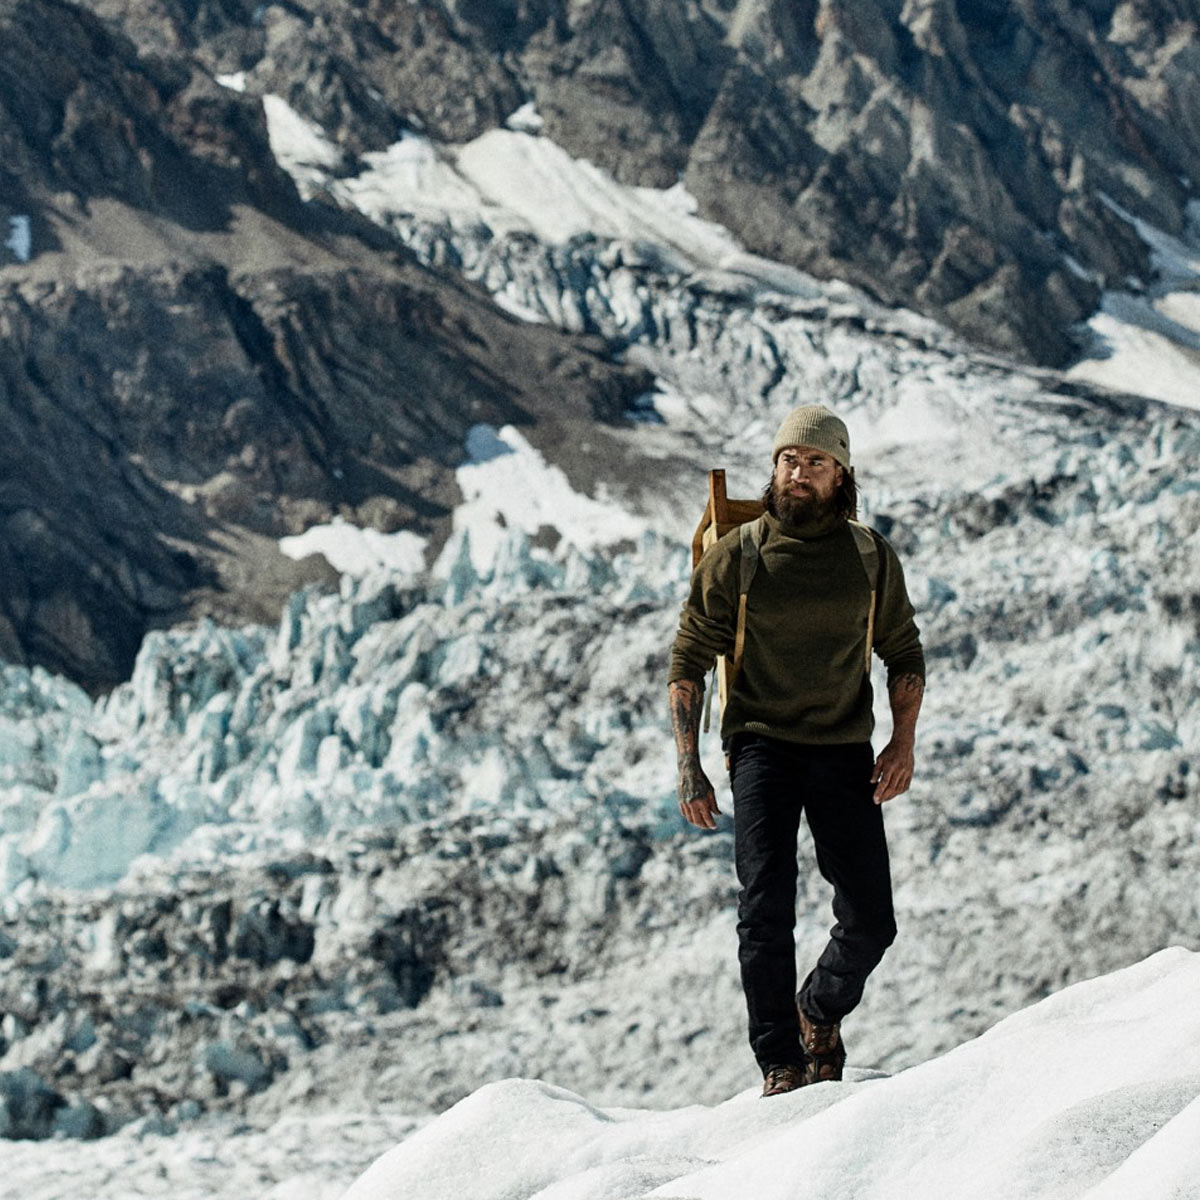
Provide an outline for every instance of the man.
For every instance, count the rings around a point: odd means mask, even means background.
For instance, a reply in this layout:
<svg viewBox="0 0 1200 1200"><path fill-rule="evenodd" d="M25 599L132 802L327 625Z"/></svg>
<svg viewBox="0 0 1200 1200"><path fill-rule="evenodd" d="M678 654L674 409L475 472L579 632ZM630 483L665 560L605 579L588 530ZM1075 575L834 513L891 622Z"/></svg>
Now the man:
<svg viewBox="0 0 1200 1200"><path fill-rule="evenodd" d="M748 590L741 662L725 702L722 725L734 801L735 858L739 882L739 957L753 1052L764 1074L764 1097L841 1076L846 1054L839 1029L896 933L881 804L907 791L913 776L915 728L924 688L924 657L899 562L891 546L873 530L877 571L874 613L866 560L850 523L857 497L846 425L823 406L807 405L790 412L777 432L757 566ZM682 815L697 828L715 830L719 808L698 756L704 677L718 655L733 655L741 581L742 535L736 529L713 545L696 567L670 657L669 696L679 764L678 791ZM834 889L832 937L797 993L794 937L798 830L802 811L812 833L818 868ZM873 627L874 647L886 666L894 733L877 758L869 745L873 724L868 638Z"/></svg>

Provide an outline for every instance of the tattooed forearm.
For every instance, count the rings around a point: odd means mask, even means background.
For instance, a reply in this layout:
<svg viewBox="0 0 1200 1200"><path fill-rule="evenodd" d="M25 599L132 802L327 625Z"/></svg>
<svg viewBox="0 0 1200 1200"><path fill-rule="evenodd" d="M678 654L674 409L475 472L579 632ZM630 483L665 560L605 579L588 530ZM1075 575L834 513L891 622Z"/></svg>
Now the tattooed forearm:
<svg viewBox="0 0 1200 1200"><path fill-rule="evenodd" d="M699 735L704 693L703 684L689 680L680 680L669 683L668 692L672 723L678 758L678 795L682 813L689 822L702 828L715 829L715 816L719 814L712 785L702 767L699 749Z"/></svg>
<svg viewBox="0 0 1200 1200"><path fill-rule="evenodd" d="M921 676L914 673L907 673L892 680L889 685L889 697L893 721L893 737L897 736L909 740L915 737L915 728L922 701L925 684Z"/></svg>
<svg viewBox="0 0 1200 1200"><path fill-rule="evenodd" d="M907 673L898 677L889 684L889 691L893 693L897 691L908 693L923 693L925 685L924 679L916 673Z"/></svg>
<svg viewBox="0 0 1200 1200"><path fill-rule="evenodd" d="M702 684L686 679L672 682L668 688L668 694L672 724L678 757L681 769L685 763L699 758L699 734L704 691Z"/></svg>

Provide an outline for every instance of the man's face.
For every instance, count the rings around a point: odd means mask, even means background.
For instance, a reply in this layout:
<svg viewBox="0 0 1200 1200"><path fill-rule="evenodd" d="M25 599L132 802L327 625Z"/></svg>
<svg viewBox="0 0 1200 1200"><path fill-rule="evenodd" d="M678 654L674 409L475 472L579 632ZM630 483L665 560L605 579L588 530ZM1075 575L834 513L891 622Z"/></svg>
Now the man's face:
<svg viewBox="0 0 1200 1200"><path fill-rule="evenodd" d="M789 524L797 524L825 515L831 510L833 498L843 479L843 468L829 455L812 447L786 447L777 459L772 481L776 508L780 519Z"/></svg>

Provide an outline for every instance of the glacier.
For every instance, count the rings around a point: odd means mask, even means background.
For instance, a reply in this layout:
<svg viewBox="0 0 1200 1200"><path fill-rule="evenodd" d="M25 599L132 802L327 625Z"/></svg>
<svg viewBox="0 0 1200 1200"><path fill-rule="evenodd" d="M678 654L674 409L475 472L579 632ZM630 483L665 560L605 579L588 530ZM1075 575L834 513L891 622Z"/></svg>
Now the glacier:
<svg viewBox="0 0 1200 1200"><path fill-rule="evenodd" d="M792 404L820 397L847 419L868 519L901 551L931 666L914 791L887 808L901 934L846 1032L858 1074L827 1120L906 1094L971 1052L990 1071L1007 1015L1030 1004L1029 1037L1077 981L1119 973L1087 994L1096 1001L1155 976L1192 978L1187 952L1198 928L1195 746L1199 744L1200 420L1193 410L981 355L929 321L743 254L722 231L695 220L684 192L628 195L531 138L532 113L457 160L457 209L425 183L420 210L393 186L397 171L424 182L442 161L416 142L356 180L335 180L319 129L290 127L272 103L272 146L306 189L325 189L391 227L426 261L453 265L516 315L604 337L658 381L613 436L635 447L643 468L623 474L592 461L589 493L572 482L595 451L580 437L551 462L514 428L472 430L458 478L463 501L444 547L374 542L343 526L310 531L288 549L324 553L343 574L339 590L297 593L275 627L173 629L147 637L130 680L99 701L42 671L4 666L0 680L0 959L5 963L0 1077L16 1137L111 1132L102 1149L71 1151L87 1171L121 1155L204 1156L205 1128L248 1140L271 1128L302 1158L297 1112L328 1141L359 1136L357 1173L385 1143L423 1127L434 1140L464 1121L483 1136L513 1103L534 1137L565 1113L581 1127L650 1128L649 1105L684 1130L728 1117L751 1139L769 1134L743 1094L749 1069L736 976L730 833L686 833L676 813L663 672L709 466L726 467L731 495L758 494L773 428ZM511 194L483 220L464 178L494 179L486 154L518 147L537 168L564 173L585 215L575 227L512 221ZM634 1183L620 1155L582 1161L580 1179L547 1194L604 1196ZM828 899L805 858L797 926L802 956L823 944ZM306 1183L276 1162L281 1195L341 1195L348 1158ZM64 1104L41 1117L12 1098L52 1078ZM1146 1078L1130 1076L1128 1098L1094 1103L1121 1120L1140 1110ZM645 1191L691 1173L649 1151ZM714 1165L686 1187L733 1195ZM799 1102L810 1120L829 1094L817 1088ZM235 1166L204 1195L239 1191ZM1160 1058L1182 1050L1164 1017ZM704 751L712 778L722 775L715 736ZM0 1146L0 1163L47 1162ZM674 1112L681 1095L719 1115ZM1074 1127L1064 1115L1038 1151ZM1153 1098L1164 1120L1177 1091ZM1181 1104L1170 1130L1195 1120Z"/></svg>

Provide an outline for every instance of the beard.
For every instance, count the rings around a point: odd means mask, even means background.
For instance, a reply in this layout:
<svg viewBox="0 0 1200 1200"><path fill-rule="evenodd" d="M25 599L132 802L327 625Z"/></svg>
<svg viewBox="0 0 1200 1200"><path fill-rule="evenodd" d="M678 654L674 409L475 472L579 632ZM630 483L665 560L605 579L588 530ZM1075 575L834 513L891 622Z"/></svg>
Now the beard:
<svg viewBox="0 0 1200 1200"><path fill-rule="evenodd" d="M781 490L773 479L769 488L769 511L785 524L794 526L806 524L827 517L833 510L833 497L822 498L810 490L803 491L800 495L791 495Z"/></svg>

